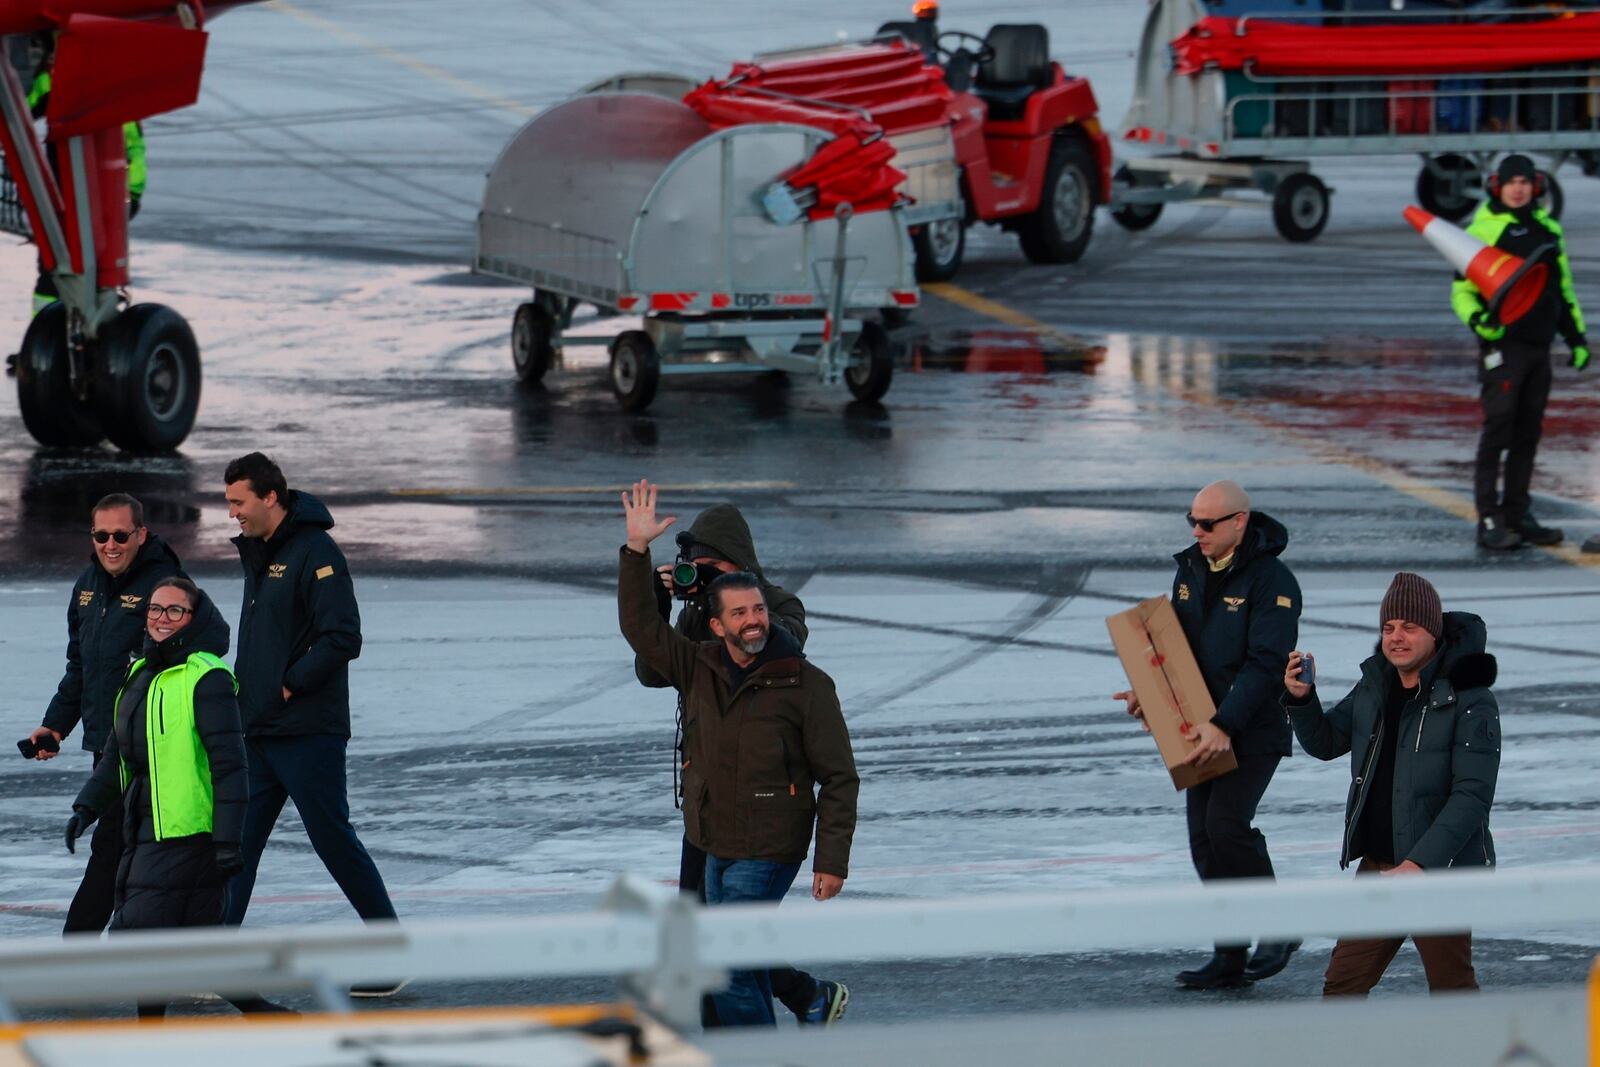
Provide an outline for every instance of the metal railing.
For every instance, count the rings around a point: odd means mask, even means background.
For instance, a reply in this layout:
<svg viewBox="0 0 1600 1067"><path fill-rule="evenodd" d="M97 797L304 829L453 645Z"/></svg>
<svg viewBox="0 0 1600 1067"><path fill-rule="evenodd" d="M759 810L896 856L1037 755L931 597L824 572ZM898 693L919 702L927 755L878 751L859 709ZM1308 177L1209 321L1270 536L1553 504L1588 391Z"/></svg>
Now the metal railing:
<svg viewBox="0 0 1600 1067"><path fill-rule="evenodd" d="M834 901L824 905L702 907L669 887L623 875L594 912L567 915L474 920L430 920L297 930L211 929L12 941L0 947L0 1009L13 1018L25 1008L169 997L204 989L225 993L312 991L328 1011L349 1010L342 991L351 985L405 978L439 981L616 974L627 992L677 1027L694 1027L702 993L722 987L729 969L764 967L779 961L872 961L1052 954L1327 936L1381 936L1572 927L1600 933L1600 866L1513 872L1448 871L1413 877L1375 877L1307 882L1243 881L1155 888L925 901Z"/></svg>
<svg viewBox="0 0 1600 1067"><path fill-rule="evenodd" d="M1297 78L1259 78L1245 71L1256 91L1228 95L1223 130L1226 144L1268 151L1302 150L1310 154L1528 150L1579 151L1600 149L1600 82L1590 85L1591 72L1584 69L1496 75L1463 74L1440 78L1387 80L1355 77Z"/></svg>

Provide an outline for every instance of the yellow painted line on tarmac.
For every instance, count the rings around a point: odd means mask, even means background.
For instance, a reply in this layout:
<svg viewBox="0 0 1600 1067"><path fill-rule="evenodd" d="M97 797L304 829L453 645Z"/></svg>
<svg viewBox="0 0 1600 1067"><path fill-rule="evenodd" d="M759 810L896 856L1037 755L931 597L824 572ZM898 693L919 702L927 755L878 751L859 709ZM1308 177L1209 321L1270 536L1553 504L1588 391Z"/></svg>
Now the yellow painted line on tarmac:
<svg viewBox="0 0 1600 1067"><path fill-rule="evenodd" d="M1033 333L1051 335L1076 341L1023 312L948 282L936 282L922 284L923 291L982 315Z"/></svg>
<svg viewBox="0 0 1600 1067"><path fill-rule="evenodd" d="M1248 404L1207 395L1197 391L1161 385L1168 393L1195 405L1218 410L1249 421L1262 428L1294 441L1297 445L1323 459L1360 471L1387 487L1476 526L1477 518L1475 503L1463 495L1415 477L1380 460L1329 443L1293 425L1262 415ZM924 285L924 291L975 312L1029 332L1066 339L1072 343L1081 343L1082 338L1073 338L1026 313L946 282ZM1552 546L1533 546L1563 561L1578 567L1600 569L1600 554L1587 554L1571 543Z"/></svg>
<svg viewBox="0 0 1600 1067"><path fill-rule="evenodd" d="M435 487L390 489L389 496L414 498L463 497L511 497L534 496L596 495L625 492L631 485L617 484L612 485L564 486L464 487ZM798 488L797 483L786 481L732 481L670 484L657 485L657 490L669 492L717 492L789 490Z"/></svg>
<svg viewBox="0 0 1600 1067"><path fill-rule="evenodd" d="M364 35L351 30L328 18L305 10L289 0L272 0L266 7L284 14L331 36L396 64L414 73L447 86L460 93L520 118L530 118L543 109L504 96L441 68L394 49Z"/></svg>

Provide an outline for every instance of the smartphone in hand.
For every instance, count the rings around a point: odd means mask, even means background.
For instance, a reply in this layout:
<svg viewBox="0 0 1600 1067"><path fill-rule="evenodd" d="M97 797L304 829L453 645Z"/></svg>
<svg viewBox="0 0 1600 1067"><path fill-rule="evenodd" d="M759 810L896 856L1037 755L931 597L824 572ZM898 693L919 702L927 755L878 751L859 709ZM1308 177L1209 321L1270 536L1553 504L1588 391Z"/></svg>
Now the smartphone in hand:
<svg viewBox="0 0 1600 1067"><path fill-rule="evenodd" d="M16 743L24 759L36 759L39 751L59 752L59 744L52 735L45 734L36 745L31 739L25 738Z"/></svg>

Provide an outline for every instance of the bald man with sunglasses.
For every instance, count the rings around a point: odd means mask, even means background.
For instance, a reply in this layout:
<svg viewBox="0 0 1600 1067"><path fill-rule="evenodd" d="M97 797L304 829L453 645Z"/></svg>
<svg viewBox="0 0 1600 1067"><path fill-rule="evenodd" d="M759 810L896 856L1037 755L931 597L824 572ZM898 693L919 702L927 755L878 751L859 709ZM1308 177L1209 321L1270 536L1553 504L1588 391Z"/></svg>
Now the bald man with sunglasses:
<svg viewBox="0 0 1600 1067"><path fill-rule="evenodd" d="M118 493L101 498L91 511L91 560L74 585L67 609L68 639L64 674L39 726L26 738L24 752L31 748L37 760L49 760L58 754L60 743L81 724L82 745L97 767L113 726L114 702L134 653L141 649L146 633L145 616L151 590L165 578L185 576L178 558L162 539L145 527L142 503L130 495ZM112 916L117 869L123 846L121 808L102 816L94 833L84 877L68 911L63 933L102 931Z"/></svg>
<svg viewBox="0 0 1600 1067"><path fill-rule="evenodd" d="M1288 656L1296 646L1302 593L1291 571L1279 558L1289 541L1285 527L1262 512L1252 511L1248 495L1236 482L1220 480L1199 491L1185 520L1196 542L1178 555L1171 601L1218 710L1213 721L1198 726L1198 742L1187 762L1203 765L1231 750L1239 768L1186 790L1188 835L1193 862L1202 880L1275 876L1264 836L1253 826L1256 810L1281 758L1291 754L1290 728L1279 703ZM1217 945L1210 961L1177 975L1180 985L1200 989L1226 988L1269 978L1283 970L1299 943L1262 942L1251 956L1250 945ZM1115 694L1142 723L1142 711L1131 692Z"/></svg>

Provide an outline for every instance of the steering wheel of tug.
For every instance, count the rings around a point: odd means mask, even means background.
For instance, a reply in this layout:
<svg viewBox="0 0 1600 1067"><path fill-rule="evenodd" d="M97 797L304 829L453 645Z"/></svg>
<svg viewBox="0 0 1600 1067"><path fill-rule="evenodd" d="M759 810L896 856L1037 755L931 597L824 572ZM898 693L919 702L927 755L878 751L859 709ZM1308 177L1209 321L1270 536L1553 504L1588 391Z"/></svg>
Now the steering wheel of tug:
<svg viewBox="0 0 1600 1067"><path fill-rule="evenodd" d="M946 65L959 51L966 50L978 65L990 63L995 59L995 49L983 38L965 31L947 31L940 34L936 40L935 47L941 64ZM970 43L977 47L969 49L964 47ZM946 44L946 40L953 40L953 44Z"/></svg>

